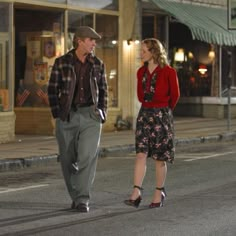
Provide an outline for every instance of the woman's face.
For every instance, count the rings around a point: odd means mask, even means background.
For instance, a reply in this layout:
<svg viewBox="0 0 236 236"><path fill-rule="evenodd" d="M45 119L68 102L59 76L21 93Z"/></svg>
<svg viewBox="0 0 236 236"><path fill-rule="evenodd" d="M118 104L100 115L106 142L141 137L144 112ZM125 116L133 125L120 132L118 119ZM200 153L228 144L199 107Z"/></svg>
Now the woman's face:
<svg viewBox="0 0 236 236"><path fill-rule="evenodd" d="M144 43L142 43L141 48L141 58L143 62L148 62L152 60L153 58L151 53L147 47L148 46Z"/></svg>

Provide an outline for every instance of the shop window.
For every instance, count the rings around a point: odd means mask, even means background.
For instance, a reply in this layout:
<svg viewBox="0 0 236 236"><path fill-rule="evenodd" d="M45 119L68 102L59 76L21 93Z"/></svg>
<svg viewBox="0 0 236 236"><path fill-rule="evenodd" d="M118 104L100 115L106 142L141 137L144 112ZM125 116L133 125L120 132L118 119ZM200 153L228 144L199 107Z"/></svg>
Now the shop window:
<svg viewBox="0 0 236 236"><path fill-rule="evenodd" d="M63 54L64 52L64 34L62 13L57 11L27 10L15 9L15 36L16 34L15 48L15 107L48 107L47 85L55 58Z"/></svg>
<svg viewBox="0 0 236 236"><path fill-rule="evenodd" d="M82 26L86 26L93 27L93 14L89 13L82 12L76 11L69 11L68 16L68 32L67 49L69 50L73 48L73 40L74 34L77 28L77 27Z"/></svg>
<svg viewBox="0 0 236 236"><path fill-rule="evenodd" d="M118 17L114 16L105 15L101 15L97 14L96 17L96 28L97 32L102 35L102 39L97 42L97 46L96 53L104 62L106 67L106 75L108 83L109 101L109 107L118 107ZM105 24L103 23L106 22Z"/></svg>
<svg viewBox="0 0 236 236"><path fill-rule="evenodd" d="M215 52L210 45L202 42L197 41L193 41L191 47L178 47L170 48L171 65L176 69L178 74L181 93L182 96L213 96L214 93L217 97L219 92L214 90L219 86L214 87L217 78L212 76L214 75L213 70L215 70L214 63L215 65Z"/></svg>
<svg viewBox="0 0 236 236"><path fill-rule="evenodd" d="M9 60L10 60L9 53L9 45L10 41L9 26L9 9L8 4L0 4L0 13L1 17L0 26L0 112L7 111L11 110L10 103L10 87L9 71L13 68L9 68L10 65Z"/></svg>
<svg viewBox="0 0 236 236"><path fill-rule="evenodd" d="M117 11L118 9L118 4L119 0L105 0L101 1L95 0L79 0L81 1L75 0L69 0L67 1L68 5L76 5L80 7L83 7L95 9L99 10L104 9L109 10L113 10Z"/></svg>
<svg viewBox="0 0 236 236"><path fill-rule="evenodd" d="M148 38L152 38L152 37L156 38L161 41L164 46L165 46L166 38L165 39L166 33L165 20L166 16L160 15L144 15L142 18L142 39Z"/></svg>
<svg viewBox="0 0 236 236"><path fill-rule="evenodd" d="M181 96L185 97L196 96L219 96L219 78L216 59L218 58L218 54L217 47L204 42L192 39L191 33L189 29L185 25L178 23L170 23L170 38L169 55L170 63L176 70L178 74Z"/></svg>
<svg viewBox="0 0 236 236"><path fill-rule="evenodd" d="M228 89L230 85L231 91L231 96L236 97L236 69L234 65L235 65L236 61L236 48L234 47L228 47L224 46L223 48L222 46L222 78L221 83L222 81L221 88L222 88L221 95L222 97L228 96Z"/></svg>
<svg viewBox="0 0 236 236"><path fill-rule="evenodd" d="M97 45L95 50L95 54L104 61L106 70L106 77L108 82L109 98L109 107L118 107L118 17L114 16L96 14L96 24L95 28L98 33L102 36L102 40L97 40ZM93 27L94 23L93 18L94 14L75 11L69 11L68 18L69 25L68 26L68 50L72 49L73 45L72 44L73 37L77 27L85 25L88 26ZM106 24L103 23L106 22Z"/></svg>

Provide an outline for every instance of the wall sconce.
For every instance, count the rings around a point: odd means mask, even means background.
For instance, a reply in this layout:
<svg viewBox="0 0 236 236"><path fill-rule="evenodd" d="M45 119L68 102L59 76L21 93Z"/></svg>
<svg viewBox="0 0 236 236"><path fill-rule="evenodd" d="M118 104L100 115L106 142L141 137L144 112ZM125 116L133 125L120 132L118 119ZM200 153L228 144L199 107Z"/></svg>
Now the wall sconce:
<svg viewBox="0 0 236 236"><path fill-rule="evenodd" d="M127 44L130 45L131 45L131 44L133 41L135 45L136 43L136 45L140 43L140 40L138 39L133 40L132 38L131 38L127 40Z"/></svg>
<svg viewBox="0 0 236 236"><path fill-rule="evenodd" d="M131 37L130 39L127 40L127 44L130 45L132 41Z"/></svg>
<svg viewBox="0 0 236 236"><path fill-rule="evenodd" d="M183 48L179 48L175 53L174 58L175 61L179 62L183 62L184 60L184 49Z"/></svg>
<svg viewBox="0 0 236 236"><path fill-rule="evenodd" d="M112 40L112 44L115 45L117 44L117 40Z"/></svg>

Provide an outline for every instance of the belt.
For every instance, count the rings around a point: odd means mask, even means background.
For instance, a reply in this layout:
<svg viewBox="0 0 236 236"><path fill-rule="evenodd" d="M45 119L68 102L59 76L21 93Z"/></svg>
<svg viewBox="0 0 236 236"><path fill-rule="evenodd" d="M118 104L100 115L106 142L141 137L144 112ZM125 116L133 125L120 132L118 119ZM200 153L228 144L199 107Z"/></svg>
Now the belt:
<svg viewBox="0 0 236 236"><path fill-rule="evenodd" d="M84 107L89 107L94 104L91 103L87 104L88 103L85 104L77 104L72 106L73 109L76 110L79 108Z"/></svg>

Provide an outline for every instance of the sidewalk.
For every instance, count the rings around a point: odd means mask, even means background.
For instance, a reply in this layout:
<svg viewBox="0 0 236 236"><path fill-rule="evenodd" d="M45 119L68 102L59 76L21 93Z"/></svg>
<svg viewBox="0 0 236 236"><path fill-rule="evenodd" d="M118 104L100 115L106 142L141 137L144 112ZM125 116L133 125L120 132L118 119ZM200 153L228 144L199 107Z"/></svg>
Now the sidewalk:
<svg viewBox="0 0 236 236"><path fill-rule="evenodd" d="M0 144L0 171L5 171L17 168L29 167L30 165L41 164L45 162L54 161L57 159L57 144L54 136L19 135L17 135L14 142L2 144ZM176 146L198 143L209 142L227 141L236 139L236 119L231 119L231 128L229 132L227 129L227 119L221 119L190 117L175 117L176 142ZM124 154L129 152L134 151L134 130L128 130L126 131L118 131L102 133L99 155L101 157Z"/></svg>

